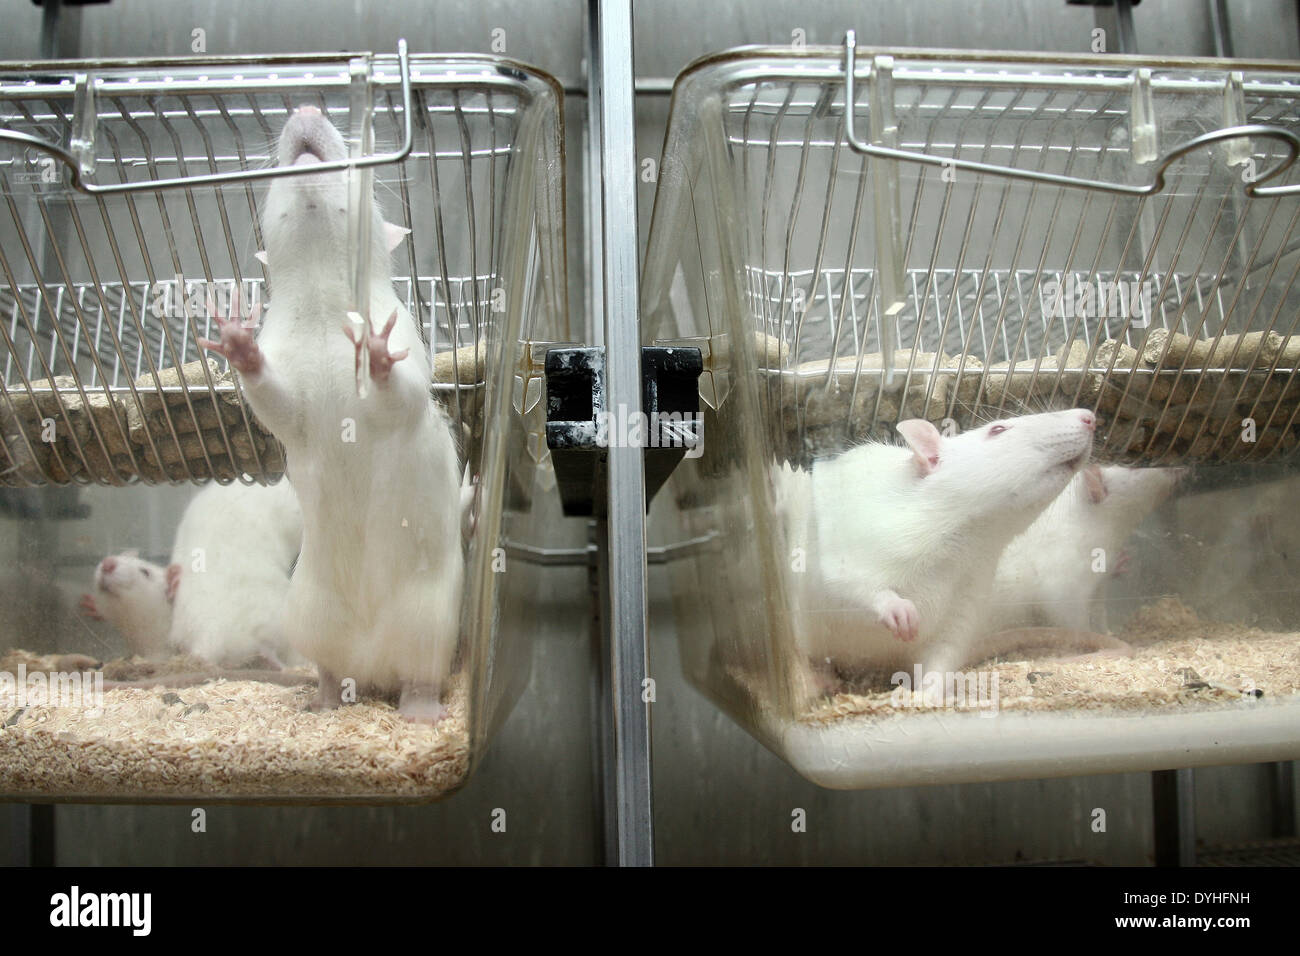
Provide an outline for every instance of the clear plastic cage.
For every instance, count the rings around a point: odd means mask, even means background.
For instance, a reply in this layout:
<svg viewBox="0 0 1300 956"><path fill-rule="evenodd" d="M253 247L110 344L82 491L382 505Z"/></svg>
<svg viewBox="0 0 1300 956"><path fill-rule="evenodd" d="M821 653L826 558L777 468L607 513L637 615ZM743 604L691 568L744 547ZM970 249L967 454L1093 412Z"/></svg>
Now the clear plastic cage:
<svg viewBox="0 0 1300 956"><path fill-rule="evenodd" d="M1300 650L1295 577L1286 560L1300 397L1299 183L1300 75L1284 64L898 51L857 52L846 48L743 49L700 60L676 80L644 273L643 319L647 343L695 345L703 351L704 453L681 463L651 516L659 542L709 542L673 564L674 598L687 677L808 778L832 788L1089 773L1296 757ZM1065 489L1080 496L1074 525L1049 508L1009 543L957 557L965 520L869 512L890 507L865 472L855 478L844 463L898 437L899 422L927 420L944 441L1011 417L1070 408L1092 412L1091 458ZM855 575L886 575L904 600L951 578L953 597L921 610L920 636L968 606L977 630L927 696L901 640L868 601L848 597ZM1139 483L1148 489L1121 514L1094 519L1084 505L1120 501ZM835 613L855 622L836 634L845 656L826 651L820 621ZM904 663L865 667L852 654L873 640ZM894 546L899 530L935 542L930 550ZM846 61L854 58L852 107L846 111ZM984 494L974 485L954 494L975 504ZM833 554L841 585L827 585Z"/></svg>
<svg viewBox="0 0 1300 956"><path fill-rule="evenodd" d="M0 793L23 799L421 800L459 788L527 680L531 653L525 624L537 576L513 546L534 541L542 514L558 513L539 404L544 344L569 339L565 281L563 156L559 86L547 75L500 57L404 54L0 65L0 321L4 342L0 405L3 565L13 613L4 615L5 671L57 675L76 662L108 681L91 708L32 703L11 680L0 735ZM99 558L133 547L165 564L188 484L275 485L287 470L283 444L257 419L237 372L198 342L222 338L215 314L269 303L265 327L276 322L276 274L262 253L267 198L281 130L299 107L319 111L342 135L354 167L335 173L349 185L349 239L357 263L371 225L355 206L371 178L389 238L392 292L420 330L431 395L445 413L463 480L463 541L457 541L464 581L443 701L448 714L434 726L403 720L387 702L360 687L358 705L317 714L305 710L315 676L310 660L298 662L299 686L228 678L169 692L167 675L195 661L133 658L112 630L71 613L68 600L87 587ZM344 515L352 516L389 486L362 468ZM340 313L320 335L321 349L337 349L346 316ZM347 267L325 279L352 282L365 270Z"/></svg>

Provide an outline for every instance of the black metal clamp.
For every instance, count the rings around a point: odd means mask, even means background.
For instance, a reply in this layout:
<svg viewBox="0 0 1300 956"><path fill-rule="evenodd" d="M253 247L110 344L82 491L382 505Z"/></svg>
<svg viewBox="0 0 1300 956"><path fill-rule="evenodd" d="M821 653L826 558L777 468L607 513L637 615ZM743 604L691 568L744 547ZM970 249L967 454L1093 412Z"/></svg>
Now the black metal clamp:
<svg viewBox="0 0 1300 956"><path fill-rule="evenodd" d="M638 416L607 406L605 386L605 355L603 347L549 349L545 358L547 401L546 435L566 516L590 516L604 513L607 453L610 446L633 444L643 448L647 506L683 457L699 455L703 439L697 380L703 370L701 352L698 348L646 347L641 348L642 410Z"/></svg>

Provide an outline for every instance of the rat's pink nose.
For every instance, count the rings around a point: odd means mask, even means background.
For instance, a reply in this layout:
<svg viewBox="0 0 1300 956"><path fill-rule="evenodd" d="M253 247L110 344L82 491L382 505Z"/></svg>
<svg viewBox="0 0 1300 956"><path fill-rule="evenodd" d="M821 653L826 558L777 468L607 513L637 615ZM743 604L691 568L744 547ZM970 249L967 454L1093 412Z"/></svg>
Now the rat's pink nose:
<svg viewBox="0 0 1300 956"><path fill-rule="evenodd" d="M296 110L296 112L304 115L315 116L320 116L320 109L313 105L305 104L300 106Z"/></svg>
<svg viewBox="0 0 1300 956"><path fill-rule="evenodd" d="M1090 431L1094 431L1096 426L1096 417L1091 411L1082 411L1080 414L1080 418L1085 428Z"/></svg>
<svg viewBox="0 0 1300 956"><path fill-rule="evenodd" d="M101 568L105 574L109 574L113 573L117 565L117 562L115 558L110 556L103 559L101 563Z"/></svg>

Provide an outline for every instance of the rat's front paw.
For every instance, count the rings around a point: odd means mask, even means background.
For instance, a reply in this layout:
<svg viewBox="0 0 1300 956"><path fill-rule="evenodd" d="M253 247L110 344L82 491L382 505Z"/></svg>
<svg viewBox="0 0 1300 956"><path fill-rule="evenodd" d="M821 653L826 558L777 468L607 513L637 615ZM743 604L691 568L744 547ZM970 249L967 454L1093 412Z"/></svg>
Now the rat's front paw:
<svg viewBox="0 0 1300 956"><path fill-rule="evenodd" d="M1130 569L1131 561L1131 556L1127 550L1121 550L1116 561L1112 574L1117 577L1125 576Z"/></svg>
<svg viewBox="0 0 1300 956"><path fill-rule="evenodd" d="M919 632L919 618L915 605L909 600L895 596L884 603L880 617L881 623L890 629L896 638L906 642L915 640Z"/></svg>
<svg viewBox="0 0 1300 956"><path fill-rule="evenodd" d="M388 349L388 341L398 316L398 310L394 309L381 332L377 334L370 330L363 338L358 338L349 324L344 326L344 331L354 346L356 356L355 361L358 369L363 358L363 351L368 353L371 380L383 385L388 379L393 366L409 355L409 348L396 353L390 353Z"/></svg>
<svg viewBox="0 0 1300 956"><path fill-rule="evenodd" d="M98 610L97 604L93 595L87 593L81 596L79 604L79 608L84 615L94 620L104 620L102 613Z"/></svg>
<svg viewBox="0 0 1300 956"><path fill-rule="evenodd" d="M200 346L222 355L242 376L257 376L263 369L263 357L256 343L255 332L260 320L261 312L260 304L254 306L247 318L240 317L238 292L232 296L231 311L234 316L221 317L213 306L209 308L210 317L219 330L219 341L199 338Z"/></svg>

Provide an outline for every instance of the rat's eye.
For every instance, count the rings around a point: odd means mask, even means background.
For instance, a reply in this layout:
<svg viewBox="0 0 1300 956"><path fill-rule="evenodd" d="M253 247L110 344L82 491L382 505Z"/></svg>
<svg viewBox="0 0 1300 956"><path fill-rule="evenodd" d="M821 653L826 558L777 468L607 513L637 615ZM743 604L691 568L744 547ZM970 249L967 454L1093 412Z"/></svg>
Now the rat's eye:
<svg viewBox="0 0 1300 956"><path fill-rule="evenodd" d="M999 435L1008 430L1008 426L997 424L990 427L988 434L988 437L993 437Z"/></svg>
<svg viewBox="0 0 1300 956"><path fill-rule="evenodd" d="M151 578L151 571L147 568L141 568L141 573L147 578Z"/></svg>

